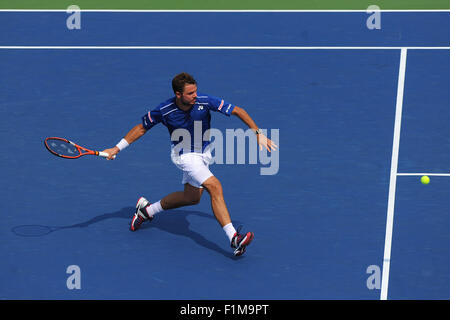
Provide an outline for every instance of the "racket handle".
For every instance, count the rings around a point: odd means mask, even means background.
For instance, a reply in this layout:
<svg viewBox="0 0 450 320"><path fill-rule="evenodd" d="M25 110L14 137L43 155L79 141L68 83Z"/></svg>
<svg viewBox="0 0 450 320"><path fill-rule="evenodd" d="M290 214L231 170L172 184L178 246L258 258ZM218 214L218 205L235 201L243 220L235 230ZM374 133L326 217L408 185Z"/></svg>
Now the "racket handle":
<svg viewBox="0 0 450 320"><path fill-rule="evenodd" d="M105 158L108 158L109 154L105 152L98 152L98 155ZM117 157L114 155L113 158L114 159Z"/></svg>

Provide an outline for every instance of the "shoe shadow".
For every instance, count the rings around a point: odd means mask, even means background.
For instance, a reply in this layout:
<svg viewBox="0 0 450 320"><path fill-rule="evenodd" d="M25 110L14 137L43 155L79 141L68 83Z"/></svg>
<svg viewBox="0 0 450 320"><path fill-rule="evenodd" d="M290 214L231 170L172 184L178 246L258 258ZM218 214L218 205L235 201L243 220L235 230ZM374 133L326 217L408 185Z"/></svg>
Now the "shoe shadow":
<svg viewBox="0 0 450 320"><path fill-rule="evenodd" d="M215 243L207 239L199 233L190 228L189 216L197 216L203 218L211 219L215 221L215 217L211 214L207 214L203 212L186 210L174 209L176 210L168 210L163 213L158 214L151 223L144 223L141 227L141 232L147 229L155 228L168 233L189 238L202 247L215 251L229 258L235 259L238 258L233 255L230 247L230 251L225 250ZM135 207L125 207L118 211L111 213L106 213L92 218L86 221L66 226L27 225L21 225L13 227L11 231L15 234L22 237L41 237L50 234L50 233L67 229L84 228L96 223L101 222L105 220L118 218L130 220L135 211ZM129 230L129 221L126 226ZM240 224L236 220L235 223Z"/></svg>

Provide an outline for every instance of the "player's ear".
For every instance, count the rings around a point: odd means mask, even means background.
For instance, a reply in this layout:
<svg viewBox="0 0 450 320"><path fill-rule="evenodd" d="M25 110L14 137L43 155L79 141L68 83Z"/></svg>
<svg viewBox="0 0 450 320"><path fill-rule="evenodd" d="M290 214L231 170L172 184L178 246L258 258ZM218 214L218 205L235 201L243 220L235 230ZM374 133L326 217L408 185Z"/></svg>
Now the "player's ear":
<svg viewBox="0 0 450 320"><path fill-rule="evenodd" d="M176 98L178 98L178 99L182 97L182 93L177 91L175 91Z"/></svg>

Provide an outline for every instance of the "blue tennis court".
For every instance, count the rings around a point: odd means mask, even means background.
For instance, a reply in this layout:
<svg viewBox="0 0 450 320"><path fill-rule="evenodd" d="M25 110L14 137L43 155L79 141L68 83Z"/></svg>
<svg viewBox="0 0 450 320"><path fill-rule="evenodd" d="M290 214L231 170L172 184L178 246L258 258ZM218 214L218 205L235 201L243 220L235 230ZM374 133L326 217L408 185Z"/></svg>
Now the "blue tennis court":
<svg viewBox="0 0 450 320"><path fill-rule="evenodd" d="M450 43L446 31L450 29L450 12L382 12L381 30L368 30L366 12L81 12L81 30L69 30L66 26L67 12L1 12L0 19L0 44L0 108L3 151L0 156L2 176L0 239L0 299L9 299L379 299L385 293L388 299L450 299L449 197L450 181L449 117ZM113 146L156 105L173 95L170 80L182 70L195 75L200 91L219 96L247 110L260 128L279 130L279 161L275 175L260 175L264 164L215 164L210 168L224 186L225 199L234 224L255 232L255 239L243 257L235 258L226 237L211 210L209 195L205 193L199 205L162 212L137 232L129 232L129 223L140 195L154 202L173 191L182 190L181 173L170 160L170 143L166 127L156 126L112 162L90 156L71 161L52 156L42 145L46 136L61 136L98 151ZM213 114L212 126L223 131L247 127L237 118ZM79 266L81 288L68 289L68 266ZM368 278L380 276L387 261L390 266L387 283L369 289ZM388 216L393 219L390 257L385 256ZM399 107L399 88L402 60L405 65L400 119L396 114ZM419 180L422 173L431 176L430 185L422 185ZM392 152L398 150L398 167L393 173ZM368 274L369 266L379 267L380 274ZM390 200L395 174L395 205ZM400 137L396 142L394 133L401 121Z"/></svg>

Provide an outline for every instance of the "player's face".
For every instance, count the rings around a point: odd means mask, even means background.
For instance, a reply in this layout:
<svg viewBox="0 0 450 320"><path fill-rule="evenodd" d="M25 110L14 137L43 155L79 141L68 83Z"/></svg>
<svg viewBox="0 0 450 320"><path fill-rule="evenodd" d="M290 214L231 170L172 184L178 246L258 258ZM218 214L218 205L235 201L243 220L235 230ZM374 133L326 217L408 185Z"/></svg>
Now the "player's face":
<svg viewBox="0 0 450 320"><path fill-rule="evenodd" d="M181 102L186 105L191 105L195 104L197 96L197 86L194 84L185 84L183 93L180 94Z"/></svg>

